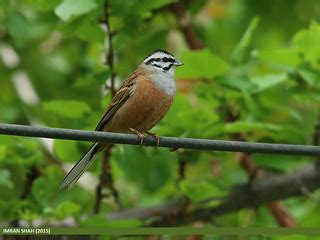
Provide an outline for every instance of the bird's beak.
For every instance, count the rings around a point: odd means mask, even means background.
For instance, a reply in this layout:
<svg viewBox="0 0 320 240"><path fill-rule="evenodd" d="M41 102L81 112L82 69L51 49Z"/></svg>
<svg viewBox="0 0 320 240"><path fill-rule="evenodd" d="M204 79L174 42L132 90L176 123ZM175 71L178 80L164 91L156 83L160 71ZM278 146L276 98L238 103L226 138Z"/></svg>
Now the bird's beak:
<svg viewBox="0 0 320 240"><path fill-rule="evenodd" d="M175 66L180 66L185 65L183 63L176 60L174 63Z"/></svg>

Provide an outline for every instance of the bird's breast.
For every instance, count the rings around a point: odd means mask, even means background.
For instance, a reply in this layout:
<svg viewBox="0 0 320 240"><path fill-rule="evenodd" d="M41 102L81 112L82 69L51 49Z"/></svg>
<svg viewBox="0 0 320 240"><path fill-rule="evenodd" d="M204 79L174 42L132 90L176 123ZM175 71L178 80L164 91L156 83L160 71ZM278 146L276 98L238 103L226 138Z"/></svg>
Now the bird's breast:
<svg viewBox="0 0 320 240"><path fill-rule="evenodd" d="M174 95L173 93L169 94L158 85L154 81L149 78L145 76L140 76L136 81L136 85L132 94L128 100L124 103L116 113L108 125L108 130L111 131L128 132L128 128L133 128L140 132L144 132L150 130L154 126L162 119L169 109L173 101Z"/></svg>
<svg viewBox="0 0 320 240"><path fill-rule="evenodd" d="M156 86L168 95L173 96L175 96L176 92L176 87L173 74L170 74L161 72L159 73L153 73L150 75L150 79L153 81Z"/></svg>

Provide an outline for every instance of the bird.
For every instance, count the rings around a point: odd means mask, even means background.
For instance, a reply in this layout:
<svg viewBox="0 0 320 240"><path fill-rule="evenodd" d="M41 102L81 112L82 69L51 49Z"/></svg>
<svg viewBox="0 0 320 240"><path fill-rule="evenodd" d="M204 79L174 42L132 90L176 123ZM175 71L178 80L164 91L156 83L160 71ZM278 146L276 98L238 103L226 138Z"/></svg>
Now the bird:
<svg viewBox="0 0 320 240"><path fill-rule="evenodd" d="M100 131L124 133L132 133L138 135L142 146L144 134L152 135L157 138L157 142L159 145L159 138L156 134L149 132L165 115L168 111L173 102L176 92L176 87L174 78L176 67L183 65L183 63L179 62L172 54L165 50L156 50L145 58L138 66L134 72L125 80L113 97L103 116L97 125L95 130ZM102 143L96 142L91 147L74 166L64 178L60 185L61 189L67 188L68 190L74 187L76 183L85 171L95 159L99 153L109 145L108 143Z"/></svg>

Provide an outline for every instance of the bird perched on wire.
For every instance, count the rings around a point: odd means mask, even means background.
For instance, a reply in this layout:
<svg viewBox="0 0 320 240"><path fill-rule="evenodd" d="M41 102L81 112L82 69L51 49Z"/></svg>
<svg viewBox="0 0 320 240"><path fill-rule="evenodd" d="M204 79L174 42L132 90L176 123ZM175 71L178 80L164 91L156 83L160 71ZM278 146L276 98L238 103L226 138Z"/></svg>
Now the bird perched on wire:
<svg viewBox="0 0 320 240"><path fill-rule="evenodd" d="M132 132L138 135L143 143L144 133L156 136L148 131L156 125L165 115L172 104L176 91L174 76L176 67L183 65L170 53L163 50L157 50L144 59L143 61L121 86L114 96L104 115L98 124L95 130L101 131L127 133ZM108 146L108 144L98 142L93 144L86 154L81 158L65 177L59 187L71 189L79 179L84 172L94 160L97 157L98 153ZM159 138L157 140L159 144Z"/></svg>

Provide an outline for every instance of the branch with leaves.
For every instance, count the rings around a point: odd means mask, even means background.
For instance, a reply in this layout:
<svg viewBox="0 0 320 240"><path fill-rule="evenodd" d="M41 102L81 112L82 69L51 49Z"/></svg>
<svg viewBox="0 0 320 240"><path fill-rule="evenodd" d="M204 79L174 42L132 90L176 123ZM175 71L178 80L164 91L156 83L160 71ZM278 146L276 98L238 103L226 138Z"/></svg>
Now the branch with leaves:
<svg viewBox="0 0 320 240"><path fill-rule="evenodd" d="M205 46L195 33L191 24L190 18L183 2L180 1L171 5L171 9L173 13L176 17L178 21L181 30L183 34L186 41L191 49L196 50L203 49ZM274 202L267 205L271 213L278 222L280 226L287 227L292 227L296 226L295 221L286 208L282 203L278 202ZM240 159L241 165L246 172L250 175L254 174L255 164L251 158L250 154L242 153ZM250 25L246 32L253 31L258 23L258 18L255 18ZM247 39L250 33L246 33L239 45L247 45L248 43ZM238 45L234 52L240 52L242 56L244 52L240 50L239 46ZM236 121L238 118L238 116L232 116L232 121ZM245 139L239 138L233 140L238 140L245 141ZM228 109L229 115L232 113Z"/></svg>
<svg viewBox="0 0 320 240"><path fill-rule="evenodd" d="M199 221L211 222L216 217L226 214L249 208L256 208L263 204L269 203L295 196L304 195L304 189L308 189L308 192L312 192L320 188L320 167L316 164L310 164L290 173L265 177L255 180L248 184L243 184L232 186L230 193L226 196L221 198L221 203L214 207L201 207L195 208L189 200L185 198L177 199L155 207L131 209L115 213L111 213L107 215L107 220L132 219L148 220L150 219L157 218L147 226L175 226L187 224Z"/></svg>

